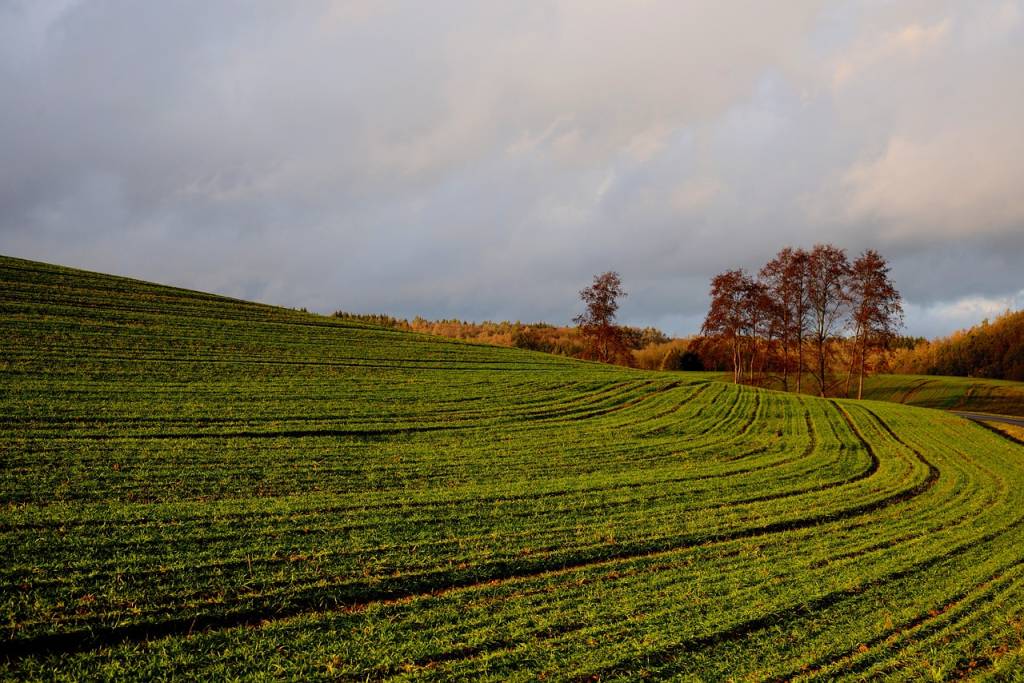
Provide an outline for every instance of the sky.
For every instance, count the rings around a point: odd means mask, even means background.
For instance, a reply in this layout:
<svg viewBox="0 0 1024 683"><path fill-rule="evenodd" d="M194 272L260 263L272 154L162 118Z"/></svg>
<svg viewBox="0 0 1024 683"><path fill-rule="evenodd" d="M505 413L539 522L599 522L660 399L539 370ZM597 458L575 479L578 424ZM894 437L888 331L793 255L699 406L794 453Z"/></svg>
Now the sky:
<svg viewBox="0 0 1024 683"><path fill-rule="evenodd" d="M340 310L412 317L568 322L582 309L577 293L599 272L617 270L628 292L619 320L680 335L696 333L707 309L709 278L727 268L757 269L782 247L831 242L854 255L870 247L886 256L906 307L906 333L931 338L1024 304L1024 0L811 2L532 0L467 2L204 0L0 0L0 253L327 313Z"/></svg>

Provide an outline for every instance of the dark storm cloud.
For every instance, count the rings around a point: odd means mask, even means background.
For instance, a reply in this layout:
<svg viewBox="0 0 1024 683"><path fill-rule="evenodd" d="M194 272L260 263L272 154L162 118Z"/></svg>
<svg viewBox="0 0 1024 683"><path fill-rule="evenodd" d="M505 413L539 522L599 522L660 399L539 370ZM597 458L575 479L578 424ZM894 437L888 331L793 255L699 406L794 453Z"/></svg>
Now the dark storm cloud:
<svg viewBox="0 0 1024 683"><path fill-rule="evenodd" d="M0 252L328 312L337 308L442 317L568 320L577 311L576 291L601 269L619 269L631 294L621 309L625 320L686 334L700 325L709 276L728 266L758 267L782 245L832 241L854 252L873 245L892 258L895 279L907 298L910 332L931 335L974 322L1024 298L1020 264L1024 248L1024 139L1018 128L1024 117L1024 8L1021 1L863 3L581 2L494 3L308 2L141 3L94 0L0 1Z"/></svg>

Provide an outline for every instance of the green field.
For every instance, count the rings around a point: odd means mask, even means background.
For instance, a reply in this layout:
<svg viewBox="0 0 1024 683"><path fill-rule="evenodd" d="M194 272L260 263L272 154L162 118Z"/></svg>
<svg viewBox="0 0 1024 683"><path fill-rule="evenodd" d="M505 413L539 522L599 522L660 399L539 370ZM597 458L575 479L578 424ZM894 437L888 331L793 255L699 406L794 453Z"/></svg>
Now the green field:
<svg viewBox="0 0 1024 683"><path fill-rule="evenodd" d="M1009 416L1024 416L1024 383L1004 380L947 376L881 374L865 377L863 399L899 403L908 405L946 410L987 413ZM729 383L734 382L730 372L691 373L696 377ZM803 392L810 397L816 395L814 378L807 374L804 379ZM769 387L779 390L784 389L781 377L773 377ZM841 378L836 381L841 395L843 386ZM855 396L856 390L855 378L850 393ZM790 377L790 386L792 390L794 380Z"/></svg>
<svg viewBox="0 0 1024 683"><path fill-rule="evenodd" d="M426 337L134 281L0 258L1 537L3 638L0 678L80 679L253 678L561 680L712 679L945 679L973 675L1020 679L1024 658L1024 447L954 415L890 403L824 400L730 385L680 373L648 373L514 350Z"/></svg>
<svg viewBox="0 0 1024 683"><path fill-rule="evenodd" d="M879 375L868 378L865 382L864 398L868 399L890 401L917 406L953 410L975 411L1006 415L1024 416L1024 383L1010 381L976 378L917 375Z"/></svg>

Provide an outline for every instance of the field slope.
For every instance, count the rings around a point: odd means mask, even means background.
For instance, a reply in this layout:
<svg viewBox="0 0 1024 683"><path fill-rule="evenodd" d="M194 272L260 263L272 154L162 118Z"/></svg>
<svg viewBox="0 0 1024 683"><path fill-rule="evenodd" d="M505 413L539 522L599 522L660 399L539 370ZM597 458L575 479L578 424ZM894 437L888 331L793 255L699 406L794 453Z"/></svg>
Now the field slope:
<svg viewBox="0 0 1024 683"><path fill-rule="evenodd" d="M954 415L888 403L822 400L402 333L162 286L13 259L0 259L0 498L0 594L3 631L0 678L151 679L170 676L365 679L634 680L642 677L723 679L950 678L973 674L1011 677L1024 662L1024 447Z"/></svg>
<svg viewBox="0 0 1024 683"><path fill-rule="evenodd" d="M971 411L1024 417L1024 382L976 378L922 375L878 375L866 379L864 397L868 399L890 401L917 406L953 410Z"/></svg>

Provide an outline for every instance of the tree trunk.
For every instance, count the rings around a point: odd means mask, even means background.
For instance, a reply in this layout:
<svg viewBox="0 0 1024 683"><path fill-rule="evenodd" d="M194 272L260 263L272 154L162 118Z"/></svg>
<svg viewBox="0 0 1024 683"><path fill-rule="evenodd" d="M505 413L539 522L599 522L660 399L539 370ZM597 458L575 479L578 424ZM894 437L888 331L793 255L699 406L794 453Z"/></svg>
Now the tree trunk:
<svg viewBox="0 0 1024 683"><path fill-rule="evenodd" d="M788 392L788 386L789 365L788 367L789 352L788 343L784 343L782 346L783 379L784 387L784 391Z"/></svg>
<svg viewBox="0 0 1024 683"><path fill-rule="evenodd" d="M850 391L852 383L852 378L856 364L856 349L851 354L850 362L844 388L844 398L850 398Z"/></svg>
<svg viewBox="0 0 1024 683"><path fill-rule="evenodd" d="M741 361L738 344L737 340L733 340L733 366L734 384L740 384Z"/></svg>
<svg viewBox="0 0 1024 683"><path fill-rule="evenodd" d="M762 382L762 386L767 385L766 379L767 369L767 364L770 353L770 347L771 341L770 339L766 341L766 347L762 355L758 369L758 375Z"/></svg>
<svg viewBox="0 0 1024 683"><path fill-rule="evenodd" d="M825 387L826 381L826 356L824 343L819 338L818 349L819 388L820 397L824 398L826 395Z"/></svg>
<svg viewBox="0 0 1024 683"><path fill-rule="evenodd" d="M861 349L860 365L860 369L858 387L858 400L862 399L865 368L866 344L866 340Z"/></svg>
<svg viewBox="0 0 1024 683"><path fill-rule="evenodd" d="M796 370L797 372L797 376L796 383L797 381L796 391L799 395L802 391L803 358L803 340L802 336L799 336L797 342L797 357L798 361Z"/></svg>
<svg viewBox="0 0 1024 683"><path fill-rule="evenodd" d="M748 384L753 384L753 377L757 346L756 345L756 339L751 338L750 355L748 366Z"/></svg>
<svg viewBox="0 0 1024 683"><path fill-rule="evenodd" d="M849 398L852 383L852 379L858 360L858 353L860 346L860 335L859 331L855 335L854 344L850 354L850 358L848 368L848 372L845 385L844 397Z"/></svg>

